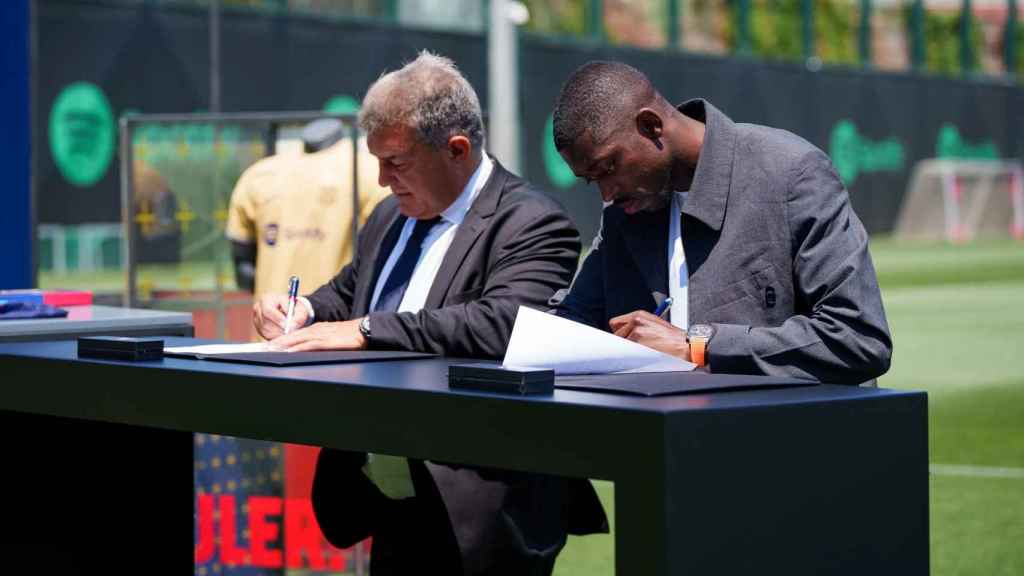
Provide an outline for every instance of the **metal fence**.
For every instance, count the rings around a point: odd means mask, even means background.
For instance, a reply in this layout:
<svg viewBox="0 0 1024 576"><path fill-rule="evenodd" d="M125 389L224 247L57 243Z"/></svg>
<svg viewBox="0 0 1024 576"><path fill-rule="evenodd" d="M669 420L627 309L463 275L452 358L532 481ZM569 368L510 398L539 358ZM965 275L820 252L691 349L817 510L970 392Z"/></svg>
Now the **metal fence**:
<svg viewBox="0 0 1024 576"><path fill-rule="evenodd" d="M229 308L249 313L252 296L235 285L230 245L225 232L231 193L239 175L256 160L277 153L289 133L298 133L298 126L322 118L336 118L343 123L352 143L353 213L352 232L354 245L359 225L358 134L354 115L319 112L269 113L146 114L123 116L120 122L120 181L122 216L122 264L124 272L123 304L129 306L211 313L214 326L206 333L223 339L227 334Z"/></svg>

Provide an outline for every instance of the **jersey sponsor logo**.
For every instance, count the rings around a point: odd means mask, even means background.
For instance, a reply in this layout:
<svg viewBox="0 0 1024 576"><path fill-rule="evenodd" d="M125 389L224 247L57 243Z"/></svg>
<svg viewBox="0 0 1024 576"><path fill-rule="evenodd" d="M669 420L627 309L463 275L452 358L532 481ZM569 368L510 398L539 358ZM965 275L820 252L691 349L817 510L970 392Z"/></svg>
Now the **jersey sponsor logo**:
<svg viewBox="0 0 1024 576"><path fill-rule="evenodd" d="M294 240L311 240L321 242L325 239L326 235L324 231L318 228L284 228L284 238L289 241Z"/></svg>

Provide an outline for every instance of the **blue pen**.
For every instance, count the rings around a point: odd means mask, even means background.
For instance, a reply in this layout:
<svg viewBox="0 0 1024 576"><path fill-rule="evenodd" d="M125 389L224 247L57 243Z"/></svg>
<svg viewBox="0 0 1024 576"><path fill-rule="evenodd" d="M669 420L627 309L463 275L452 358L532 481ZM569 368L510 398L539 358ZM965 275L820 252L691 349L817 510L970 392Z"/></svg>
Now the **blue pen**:
<svg viewBox="0 0 1024 576"><path fill-rule="evenodd" d="M673 301L672 297L667 297L658 305L653 314L661 319L669 309Z"/></svg>
<svg viewBox="0 0 1024 576"><path fill-rule="evenodd" d="M284 331L285 335L289 333L292 320L297 299L299 286L299 277L294 275L290 277L289 284L289 293L288 306Z"/></svg>

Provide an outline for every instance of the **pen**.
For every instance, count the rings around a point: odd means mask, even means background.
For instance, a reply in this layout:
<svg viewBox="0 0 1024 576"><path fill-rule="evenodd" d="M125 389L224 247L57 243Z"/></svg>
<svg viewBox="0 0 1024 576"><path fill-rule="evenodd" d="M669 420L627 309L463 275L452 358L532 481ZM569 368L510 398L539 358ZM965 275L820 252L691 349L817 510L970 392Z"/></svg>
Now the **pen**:
<svg viewBox="0 0 1024 576"><path fill-rule="evenodd" d="M670 308L673 301L672 297L667 297L658 305L653 314L659 317L659 318L663 318L665 314Z"/></svg>
<svg viewBox="0 0 1024 576"><path fill-rule="evenodd" d="M290 276L289 285L288 306L284 329L284 333L288 335L293 316L298 294L299 282L298 276Z"/></svg>

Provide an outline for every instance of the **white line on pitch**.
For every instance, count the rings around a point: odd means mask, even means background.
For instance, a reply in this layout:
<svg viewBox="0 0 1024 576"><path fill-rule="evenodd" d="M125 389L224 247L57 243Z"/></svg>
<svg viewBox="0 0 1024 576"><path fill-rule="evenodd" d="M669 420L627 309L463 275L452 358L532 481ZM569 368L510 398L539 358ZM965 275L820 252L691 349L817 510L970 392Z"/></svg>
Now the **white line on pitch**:
<svg viewBox="0 0 1024 576"><path fill-rule="evenodd" d="M1020 479L1024 479L1024 468L1008 467L995 467L964 465L940 464L930 464L929 470L932 475L941 476L952 476L975 477Z"/></svg>

